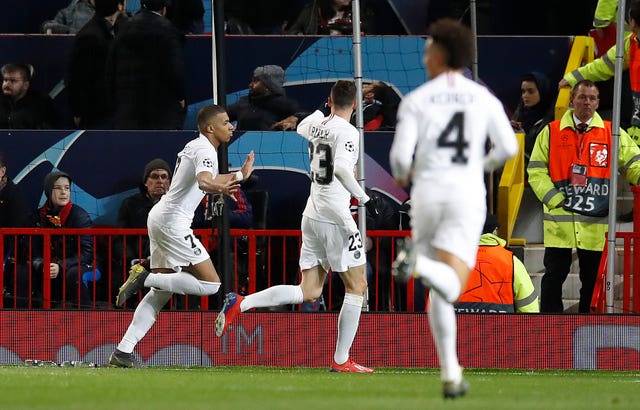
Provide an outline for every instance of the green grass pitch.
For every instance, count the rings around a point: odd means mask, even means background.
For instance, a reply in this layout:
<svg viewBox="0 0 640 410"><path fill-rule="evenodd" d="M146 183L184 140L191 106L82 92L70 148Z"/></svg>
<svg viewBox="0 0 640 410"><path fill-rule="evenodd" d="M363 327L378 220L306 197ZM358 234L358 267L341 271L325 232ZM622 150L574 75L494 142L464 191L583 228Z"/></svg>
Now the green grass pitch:
<svg viewBox="0 0 640 410"><path fill-rule="evenodd" d="M111 409L173 409L306 409L390 409L394 410L417 409L541 409L545 410L556 409L632 409L640 407L640 373L609 371L535 371L466 369L465 376L472 386L466 397L451 401L442 400L438 371L433 369L404 369L378 368L373 375L329 373L326 369L249 367L172 368L156 367L132 369L87 368L61 368L5 366L0 368L0 409L85 409L92 410Z"/></svg>

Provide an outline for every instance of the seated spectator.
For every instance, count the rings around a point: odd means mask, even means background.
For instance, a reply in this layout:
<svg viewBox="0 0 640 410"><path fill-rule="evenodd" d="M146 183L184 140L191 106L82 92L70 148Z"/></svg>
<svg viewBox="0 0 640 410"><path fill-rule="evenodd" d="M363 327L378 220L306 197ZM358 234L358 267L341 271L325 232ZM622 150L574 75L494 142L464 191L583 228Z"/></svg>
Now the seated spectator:
<svg viewBox="0 0 640 410"><path fill-rule="evenodd" d="M152 160L145 165L142 182L139 188L139 192L123 200L118 213L118 226L124 228L147 228L147 218L151 209L167 191L171 182L172 172L167 162L161 159L157 158ZM134 259L144 259L148 258L150 254L148 236L143 236L139 241L137 237L127 239L127 248L126 253L128 262Z"/></svg>
<svg viewBox="0 0 640 410"><path fill-rule="evenodd" d="M527 162L529 158L538 134L547 123L553 120L555 96L548 77L542 73L538 72L532 72L524 75L521 84L521 98L512 117L511 122L514 132L525 133L525 155Z"/></svg>
<svg viewBox="0 0 640 410"><path fill-rule="evenodd" d="M205 11L203 3L203 0L179 0L168 3L166 16L171 22L183 35L190 34L202 34L204 31L204 17Z"/></svg>
<svg viewBox="0 0 640 410"><path fill-rule="evenodd" d="M29 217L23 194L21 190L9 177L7 173L7 164L5 154L0 153L0 228L21 227L27 226L29 222ZM18 273L14 269L16 256L14 244L15 244L15 237L11 235L4 235L4 260L0 261L4 269L4 275L5 281L3 285L6 307L13 307L12 295L15 281L15 277Z"/></svg>
<svg viewBox="0 0 640 410"><path fill-rule="evenodd" d="M0 100L0 129L41 129L54 128L56 124L56 115L51 97L30 87L33 71L32 65L10 63L5 65L0 69L3 78L2 93Z"/></svg>
<svg viewBox="0 0 640 410"><path fill-rule="evenodd" d="M241 97L238 102L229 106L227 110L231 121L237 121L237 130L271 130L276 123L295 114L298 110L298 103L286 97L284 89L285 73L281 66L273 65L258 66L254 71L249 87L249 92L248 96Z"/></svg>
<svg viewBox="0 0 640 410"><path fill-rule="evenodd" d="M306 5L287 30L287 34L322 35L348 35L352 34L352 9L351 0L314 0ZM375 34L375 30L373 26L373 12L361 0L360 14L361 12L361 31L366 34Z"/></svg>
<svg viewBox="0 0 640 410"><path fill-rule="evenodd" d="M81 129L112 129L111 118L107 101L107 87L105 77L106 62L110 46L113 40L116 24L121 24L120 16L126 16L124 12L126 0L95 0L95 14L76 36L71 51L66 82L69 96L69 100L75 126Z"/></svg>
<svg viewBox="0 0 640 410"><path fill-rule="evenodd" d="M392 89L388 85L381 81L372 81L374 82L363 84L362 88L363 100L362 104L363 114L364 131L391 130L395 129L396 117L397 108L400 100ZM354 111L351 122L355 125L356 115Z"/></svg>
<svg viewBox="0 0 640 410"><path fill-rule="evenodd" d="M91 235L67 235L65 236L52 236L51 243L49 272L51 280L51 300L59 307L76 307L79 303L82 308L90 307L92 303L91 294L88 283L84 281L86 273L93 272L93 240ZM86 210L70 201L72 179L68 174L60 171L55 171L45 175L43 187L47 200L39 210L34 225L39 228L90 228L93 224ZM35 236L33 241L31 265L32 263L31 288L35 291L41 291L44 266L42 237ZM21 275L18 279L19 296L21 300L27 300L30 287L29 278Z"/></svg>
<svg viewBox="0 0 640 410"><path fill-rule="evenodd" d="M501 238L497 236L498 222L494 215L487 214L478 250L475 269L471 270L466 288L454 305L456 312L487 313L506 313L510 312L527 313L539 313L539 303L532 281L522 262L503 246L507 243Z"/></svg>
<svg viewBox="0 0 640 410"><path fill-rule="evenodd" d="M59 10L53 20L45 21L42 25L41 32L47 34L75 34L91 19L94 14L95 10L94 6L95 0L71 0L68 6L63 9Z"/></svg>
<svg viewBox="0 0 640 410"><path fill-rule="evenodd" d="M264 34L268 35L279 34L284 34L286 25L292 21L298 13L296 6L299 0L279 0L275 2L260 2L253 0L236 0L225 2L224 7L226 30L226 34L237 34L241 35L258 34Z"/></svg>

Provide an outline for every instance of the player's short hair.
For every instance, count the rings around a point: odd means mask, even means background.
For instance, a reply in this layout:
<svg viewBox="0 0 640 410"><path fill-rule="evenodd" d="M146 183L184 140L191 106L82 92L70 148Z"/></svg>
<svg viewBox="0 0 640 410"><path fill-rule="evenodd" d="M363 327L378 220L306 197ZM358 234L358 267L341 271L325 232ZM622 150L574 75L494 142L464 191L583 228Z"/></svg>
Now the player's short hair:
<svg viewBox="0 0 640 410"><path fill-rule="evenodd" d="M429 28L429 34L431 39L445 54L447 66L453 69L458 69L467 67L471 64L473 55L473 41L470 29L458 21L453 19L445 18L432 23Z"/></svg>
<svg viewBox="0 0 640 410"><path fill-rule="evenodd" d="M212 118L219 114L226 112L224 108L218 105L213 104L204 106L200 109L197 115L196 121L199 129L203 129L209 122Z"/></svg>
<svg viewBox="0 0 640 410"><path fill-rule="evenodd" d="M332 86L331 93L331 99L334 106L341 108L347 108L353 106L356 96L356 87L354 82L349 80L339 80Z"/></svg>
<svg viewBox="0 0 640 410"><path fill-rule="evenodd" d="M597 86L594 81L583 79L585 80L581 80L574 85L571 90L570 94L572 98L574 97L577 92L578 88L581 86L583 86L587 88L595 88L598 95L599 97L599 90Z"/></svg>

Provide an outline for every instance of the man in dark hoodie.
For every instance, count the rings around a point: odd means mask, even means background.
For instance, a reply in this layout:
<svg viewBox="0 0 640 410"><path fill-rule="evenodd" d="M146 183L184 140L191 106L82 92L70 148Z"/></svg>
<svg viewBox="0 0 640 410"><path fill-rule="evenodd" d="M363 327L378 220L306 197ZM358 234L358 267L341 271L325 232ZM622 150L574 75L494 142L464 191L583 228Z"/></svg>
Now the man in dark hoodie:
<svg viewBox="0 0 640 410"><path fill-rule="evenodd" d="M285 73L281 66L274 65L258 66L254 71L249 87L249 95L240 98L238 102L229 106L227 111L231 121L237 121L236 130L271 130L276 123L298 112L298 103L286 97L284 89Z"/></svg>

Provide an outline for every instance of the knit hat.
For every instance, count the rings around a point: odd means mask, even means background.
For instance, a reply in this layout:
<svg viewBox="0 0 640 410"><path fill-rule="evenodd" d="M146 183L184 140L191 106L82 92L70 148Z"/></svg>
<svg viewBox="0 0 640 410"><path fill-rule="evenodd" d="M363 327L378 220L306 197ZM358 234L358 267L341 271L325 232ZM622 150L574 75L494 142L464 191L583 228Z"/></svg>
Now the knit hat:
<svg viewBox="0 0 640 410"><path fill-rule="evenodd" d="M145 183L147 179L153 170L160 169L166 170L169 174L170 179L172 176L172 172L167 162L159 158L157 158L152 160L145 165L144 171L143 178L142 182Z"/></svg>
<svg viewBox="0 0 640 410"><path fill-rule="evenodd" d="M61 171L53 171L46 175L44 179L43 186L44 192L47 198L49 199L51 195L55 182L61 177L65 177L69 179L69 183L71 184L72 180L70 176L66 173Z"/></svg>
<svg viewBox="0 0 640 410"><path fill-rule="evenodd" d="M499 228L499 223L497 218L494 214L487 213L486 216L485 223L483 229L483 234L486 233L491 233L497 228Z"/></svg>
<svg viewBox="0 0 640 410"><path fill-rule="evenodd" d="M259 79L265 86L268 89L273 93L278 94L284 94L284 89L283 87L286 80L285 76L285 72L282 67L275 65L267 65L263 66L260 66L255 69L253 73L253 77Z"/></svg>

